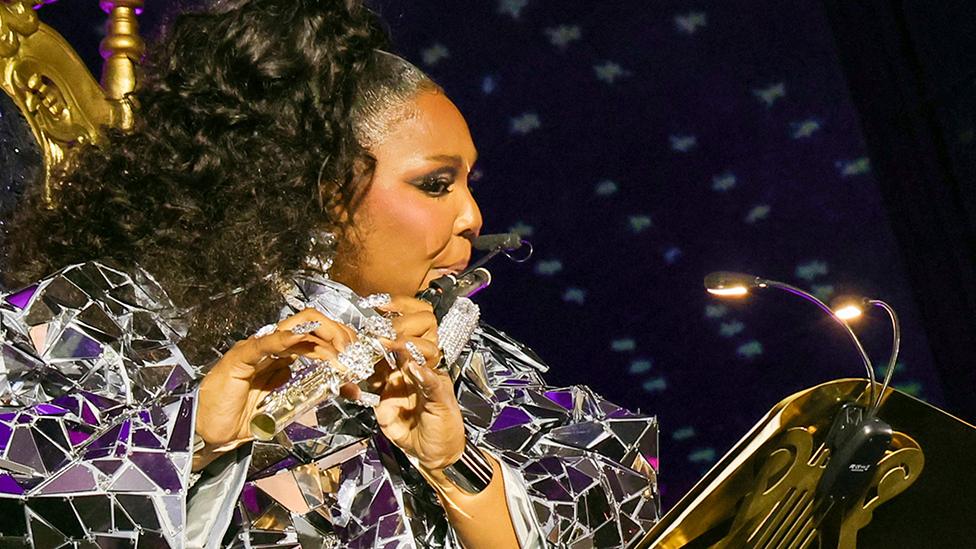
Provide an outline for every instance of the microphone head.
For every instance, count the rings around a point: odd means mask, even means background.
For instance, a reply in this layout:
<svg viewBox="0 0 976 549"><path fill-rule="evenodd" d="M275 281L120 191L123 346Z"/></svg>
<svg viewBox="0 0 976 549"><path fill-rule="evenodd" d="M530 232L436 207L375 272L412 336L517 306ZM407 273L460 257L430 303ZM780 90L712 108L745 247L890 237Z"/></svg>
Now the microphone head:
<svg viewBox="0 0 976 549"><path fill-rule="evenodd" d="M521 247L523 243L521 237L518 233L513 232L509 233L483 235L475 238L472 242L473 248L480 251L492 251L498 249L508 251L512 251Z"/></svg>

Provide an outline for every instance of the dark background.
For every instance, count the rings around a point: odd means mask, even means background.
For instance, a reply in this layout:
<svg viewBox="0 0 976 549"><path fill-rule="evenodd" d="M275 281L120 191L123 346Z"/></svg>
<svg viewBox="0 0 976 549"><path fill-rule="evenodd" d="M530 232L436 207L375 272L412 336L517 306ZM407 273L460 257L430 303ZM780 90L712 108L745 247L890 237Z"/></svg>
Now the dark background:
<svg viewBox="0 0 976 549"><path fill-rule="evenodd" d="M479 297L487 320L531 345L552 365L549 381L560 384L586 383L617 403L659 415L662 427L661 474L665 505L670 506L772 405L793 392L830 379L863 374L857 356L840 331L815 308L788 295L766 292L744 302L722 303L704 294L701 278L711 270L741 270L797 284L827 298L852 292L888 300L900 312L905 336L895 386L967 418L976 417L974 368L976 295L973 226L976 128L976 2L959 0L689 1L428 0L424 2L372 1L390 26L398 51L440 81L467 117L480 152L478 194L489 233L518 229L534 242L536 254L528 264L494 263L495 283ZM40 17L63 33L98 74L103 15L94 0L44 5ZM887 361L890 337L885 317L875 312L858 328L879 366ZM141 20L151 37L172 2L150 0Z"/></svg>

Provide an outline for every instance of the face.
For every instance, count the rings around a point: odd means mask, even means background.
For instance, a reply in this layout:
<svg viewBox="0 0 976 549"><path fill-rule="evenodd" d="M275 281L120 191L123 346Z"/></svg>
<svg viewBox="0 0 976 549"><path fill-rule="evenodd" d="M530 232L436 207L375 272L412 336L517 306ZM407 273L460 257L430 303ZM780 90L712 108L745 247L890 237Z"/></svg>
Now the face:
<svg viewBox="0 0 976 549"><path fill-rule="evenodd" d="M367 192L353 214L344 238L339 244L335 264L329 274L361 295L384 292L396 295L412 295L426 287L430 281L446 274L462 272L471 257L471 240L480 232L482 217L467 182L477 156L466 122L454 104L440 92L422 92L413 101L414 115L398 123L381 142L369 150L376 160L375 171Z"/></svg>

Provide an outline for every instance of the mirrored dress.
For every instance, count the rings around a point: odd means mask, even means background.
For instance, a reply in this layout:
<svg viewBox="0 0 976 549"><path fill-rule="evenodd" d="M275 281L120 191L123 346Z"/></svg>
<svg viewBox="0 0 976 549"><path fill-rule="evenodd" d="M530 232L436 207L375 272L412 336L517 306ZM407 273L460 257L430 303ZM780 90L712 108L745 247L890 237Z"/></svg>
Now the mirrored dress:
<svg viewBox="0 0 976 549"><path fill-rule="evenodd" d="M251 442L225 454L200 473L191 472L196 387L207 366L191 364L178 346L186 331L185 312L176 307L149 274L100 261L73 266L0 299L0 339L0 546L69 547L461 547L434 493L401 452L379 432L371 409L339 399L329 401L291 425L272 442ZM655 418L626 411L581 386L561 388L547 386L541 377L547 368L528 348L482 323L451 368L469 439L501 462L509 507L522 547L627 547L658 519L659 506L656 488L657 426ZM323 277L295 276L282 317L311 305L349 325L373 311L358 308L352 291Z"/></svg>

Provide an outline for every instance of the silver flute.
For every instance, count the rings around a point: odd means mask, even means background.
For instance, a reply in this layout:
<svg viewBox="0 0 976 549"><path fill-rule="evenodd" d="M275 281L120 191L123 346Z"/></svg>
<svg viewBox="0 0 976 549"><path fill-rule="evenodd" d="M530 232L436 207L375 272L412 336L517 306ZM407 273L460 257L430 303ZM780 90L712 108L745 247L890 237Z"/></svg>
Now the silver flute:
<svg viewBox="0 0 976 549"><path fill-rule="evenodd" d="M347 383L359 383L369 378L374 372L374 364L385 358L395 364L377 338L360 334L356 341L345 348L338 358L339 365L332 365L330 361L299 357L290 379L283 385L270 392L259 404L250 422L251 433L256 439L264 441L272 440L276 434L321 403L338 396L340 387Z"/></svg>
<svg viewBox="0 0 976 549"><path fill-rule="evenodd" d="M373 375L375 364L384 359L395 369L395 360L380 342L378 337L395 338L390 321L372 309L356 304L364 301L342 286L341 291L331 292L327 309L344 311L343 317L355 317L357 321L349 324L358 324L357 339L340 353L336 362L300 357L296 360L290 380L267 395L259 404L250 422L250 430L255 438L262 441L271 440L288 425L326 401L337 397L341 386L347 383L361 383ZM480 309L468 297L487 286L491 280L490 273L482 267L469 269L457 277L447 275L431 283L431 288L417 296L431 303L439 320L438 337L443 358L438 367L448 367L456 361L476 328L480 317Z"/></svg>

